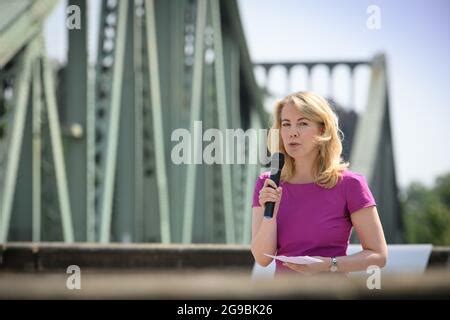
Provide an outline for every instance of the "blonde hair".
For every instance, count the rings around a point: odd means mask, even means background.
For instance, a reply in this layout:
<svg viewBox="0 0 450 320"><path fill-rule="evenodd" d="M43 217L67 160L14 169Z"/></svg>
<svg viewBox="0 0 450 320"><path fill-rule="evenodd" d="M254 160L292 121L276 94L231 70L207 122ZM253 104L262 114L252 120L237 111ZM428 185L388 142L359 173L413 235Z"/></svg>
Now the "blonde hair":
<svg viewBox="0 0 450 320"><path fill-rule="evenodd" d="M280 132L281 126L281 112L284 106L290 103L294 104L302 114L308 119L319 124L323 130L321 135L316 137L316 141L319 150L317 160L314 165L313 170L315 183L324 188L331 188L335 186L342 175L342 171L348 167L350 163L345 163L341 157L342 149L342 145L339 133L343 136L342 131L339 129L337 117L326 100L317 94L310 92L296 92L287 96L276 104L274 112L274 121L269 133L268 142L268 147L271 152L282 152L285 156L285 163L281 175L282 180L289 180L294 175L295 169L295 160L287 154L283 144Z"/></svg>

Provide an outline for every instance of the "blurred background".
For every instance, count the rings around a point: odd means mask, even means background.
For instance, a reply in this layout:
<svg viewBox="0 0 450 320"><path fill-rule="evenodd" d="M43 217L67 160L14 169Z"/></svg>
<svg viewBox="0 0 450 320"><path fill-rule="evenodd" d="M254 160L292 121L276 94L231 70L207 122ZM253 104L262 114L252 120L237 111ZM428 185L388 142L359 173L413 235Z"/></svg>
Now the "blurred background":
<svg viewBox="0 0 450 320"><path fill-rule="evenodd" d="M195 0L173 1L62 0L18 1L0 0L0 242L23 241L188 243L249 244L251 235L251 198L256 177L265 167L250 164L178 165L171 161L173 129L182 128L192 131L193 121L201 120L204 131L209 128L268 128L274 101L293 91L312 90L326 97L337 112L344 135L344 158L352 163L350 168L365 175L375 196L388 243L428 243L436 245L450 245L450 148L448 125L450 118L450 93L447 82L450 71L450 3L445 0L385 1L329 1L271 0L209 1ZM247 158L256 148L247 142L244 152Z"/></svg>
<svg viewBox="0 0 450 320"><path fill-rule="evenodd" d="M375 298L379 297L440 298L450 296L450 144L448 124L450 120L448 77L450 73L450 4L447 0L379 1L281 0L0 0L0 298L229 298ZM247 139L243 149L234 150L235 156L245 156L246 164L175 164L172 156L179 139L172 137L176 128L194 134L194 121L201 121L203 133L208 129L269 129L271 114L275 101L294 91L310 90L325 96L337 114L343 134L343 158L351 163L350 169L365 175L375 197L388 244L389 260L383 271L383 291L370 290L365 272L361 279L292 277L284 282L250 282L259 272L250 251L251 229L251 200L256 178L266 167L248 163L260 146ZM211 147L212 140L193 135L191 143L201 151ZM360 250L356 236L352 236L348 254ZM67 274L72 274L84 290L72 290L76 285ZM261 276L271 274L270 268L262 271ZM442 267L442 273L427 272ZM235 270L240 276L228 277Z"/></svg>

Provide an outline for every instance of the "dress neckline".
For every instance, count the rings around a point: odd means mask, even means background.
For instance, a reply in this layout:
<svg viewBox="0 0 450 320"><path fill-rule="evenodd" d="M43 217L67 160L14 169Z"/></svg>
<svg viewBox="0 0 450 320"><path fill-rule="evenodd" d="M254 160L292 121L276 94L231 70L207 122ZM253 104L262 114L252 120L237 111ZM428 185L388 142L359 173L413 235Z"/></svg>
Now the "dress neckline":
<svg viewBox="0 0 450 320"><path fill-rule="evenodd" d="M301 183L293 183L286 181L282 181L282 183L292 185L305 185L303 186L310 185L315 185L316 183L317 182Z"/></svg>

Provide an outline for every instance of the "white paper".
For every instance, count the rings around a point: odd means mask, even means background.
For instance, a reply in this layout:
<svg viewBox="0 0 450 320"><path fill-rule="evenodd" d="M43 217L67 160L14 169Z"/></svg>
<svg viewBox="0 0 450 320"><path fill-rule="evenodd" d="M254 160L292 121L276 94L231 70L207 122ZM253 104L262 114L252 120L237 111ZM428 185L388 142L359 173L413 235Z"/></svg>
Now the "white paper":
<svg viewBox="0 0 450 320"><path fill-rule="evenodd" d="M298 264L310 264L320 262L322 262L322 260L308 256L291 256L291 257L280 255L282 256L275 256L267 254L263 254L269 257L273 258L280 261L293 263Z"/></svg>

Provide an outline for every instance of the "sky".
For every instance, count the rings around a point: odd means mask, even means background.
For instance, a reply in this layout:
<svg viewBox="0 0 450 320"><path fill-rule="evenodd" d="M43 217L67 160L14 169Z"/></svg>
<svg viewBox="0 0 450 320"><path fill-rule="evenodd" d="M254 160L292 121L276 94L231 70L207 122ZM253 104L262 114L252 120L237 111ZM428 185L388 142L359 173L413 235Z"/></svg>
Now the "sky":
<svg viewBox="0 0 450 320"><path fill-rule="evenodd" d="M397 180L400 187L404 188L413 181L418 181L428 186L432 185L436 177L450 171L450 90L449 86L450 64L450 0L379 0L375 1L355 0L336 1L332 0L238 0L241 18L252 62L344 60L371 60L376 53L383 53L387 56L388 85L391 108L391 121ZM67 48L64 24L64 0L46 21L45 32L49 56L64 61ZM270 90L278 97L292 91L303 90L302 72L295 72L288 88L282 70L275 70L268 81ZM363 112L366 105L370 71L361 67L355 79L355 104L350 106L358 112ZM349 88L345 70L339 70L334 77L333 91L337 102L349 107ZM95 52L97 29L98 0L90 0L94 10L90 11L91 28L89 44L91 52ZM312 90L325 94L328 88L327 79L321 69L314 74ZM373 12L366 12L372 4L380 9L380 28L375 30L367 28L366 23ZM262 82L263 76L257 72L257 80ZM272 107L271 101L267 102L267 110Z"/></svg>

